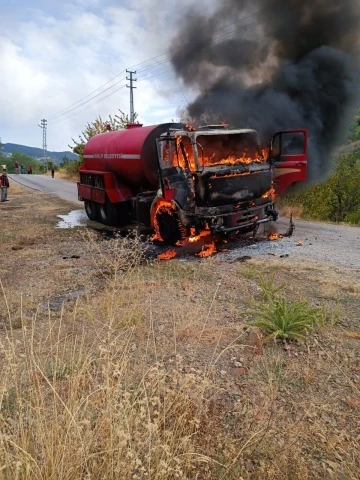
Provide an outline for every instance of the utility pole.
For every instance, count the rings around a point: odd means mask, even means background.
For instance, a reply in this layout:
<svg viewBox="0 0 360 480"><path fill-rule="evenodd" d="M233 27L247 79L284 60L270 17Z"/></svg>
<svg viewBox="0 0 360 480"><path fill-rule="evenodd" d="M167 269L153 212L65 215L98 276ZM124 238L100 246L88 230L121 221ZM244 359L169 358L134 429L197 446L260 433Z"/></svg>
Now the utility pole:
<svg viewBox="0 0 360 480"><path fill-rule="evenodd" d="M130 85L127 85L127 88L130 88L130 123L134 123L135 121L134 106L133 89L137 88L133 86L133 82L138 80L133 78L133 75L136 74L136 71L130 71L126 70L126 72L130 74L130 78L128 77L125 79L130 81Z"/></svg>
<svg viewBox="0 0 360 480"><path fill-rule="evenodd" d="M47 172L48 168L47 159L47 120L42 118L40 126L38 123L38 126L42 129L43 133L43 148L44 166L44 173Z"/></svg>

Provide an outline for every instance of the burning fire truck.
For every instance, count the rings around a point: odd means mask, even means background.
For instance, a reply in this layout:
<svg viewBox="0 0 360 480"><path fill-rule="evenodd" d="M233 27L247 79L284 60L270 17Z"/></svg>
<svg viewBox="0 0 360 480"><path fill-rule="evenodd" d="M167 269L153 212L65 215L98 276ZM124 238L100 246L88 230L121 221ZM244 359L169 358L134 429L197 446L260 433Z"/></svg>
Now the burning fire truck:
<svg viewBox="0 0 360 480"><path fill-rule="evenodd" d="M275 195L283 193L290 185L306 180L308 135L307 130L294 130L275 133L269 150L262 149L259 135L255 130L229 129L224 125L205 126L197 129L181 124L165 124L144 127L139 124L129 124L125 130L113 131L97 135L90 139L84 148L84 163L80 170L80 180L78 184L78 198L84 201L85 209L89 219L113 226L135 223L139 230L143 228L152 229L158 239L173 245L185 238L205 230L214 235L236 232L256 232L260 224L277 221L278 215L274 205Z"/></svg>

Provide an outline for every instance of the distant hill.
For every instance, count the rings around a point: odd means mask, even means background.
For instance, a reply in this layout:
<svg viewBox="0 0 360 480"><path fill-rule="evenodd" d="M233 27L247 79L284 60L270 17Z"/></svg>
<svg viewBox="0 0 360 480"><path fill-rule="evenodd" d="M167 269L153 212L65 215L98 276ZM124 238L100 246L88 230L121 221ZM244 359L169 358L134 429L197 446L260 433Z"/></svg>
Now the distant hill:
<svg viewBox="0 0 360 480"><path fill-rule="evenodd" d="M2 145L1 153L5 154L10 154L15 152L19 152L30 156L37 159L43 158L43 150L40 148L32 147L16 144L6 143ZM70 151L56 152L48 151L47 153L48 157L57 163L60 163L65 155L69 160L77 160L78 156Z"/></svg>

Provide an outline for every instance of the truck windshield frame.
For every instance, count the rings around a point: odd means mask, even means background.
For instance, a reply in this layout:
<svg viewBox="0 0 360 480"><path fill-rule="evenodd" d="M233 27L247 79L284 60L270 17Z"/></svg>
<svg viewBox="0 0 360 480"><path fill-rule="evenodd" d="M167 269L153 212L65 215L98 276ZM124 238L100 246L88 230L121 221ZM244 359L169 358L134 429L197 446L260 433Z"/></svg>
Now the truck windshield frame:
<svg viewBox="0 0 360 480"><path fill-rule="evenodd" d="M201 145L203 150L204 168L225 165L239 165L243 163L250 163L254 161L264 160L261 148L260 140L258 132L240 132L232 133L226 132L222 133L206 134L203 132L197 132L195 139L195 148L197 151L197 144Z"/></svg>
<svg viewBox="0 0 360 480"><path fill-rule="evenodd" d="M193 172L199 171L198 154L193 134L188 134L182 131L180 136L180 133L170 137L163 137L158 144L158 149L160 161L160 167L163 168L175 167Z"/></svg>

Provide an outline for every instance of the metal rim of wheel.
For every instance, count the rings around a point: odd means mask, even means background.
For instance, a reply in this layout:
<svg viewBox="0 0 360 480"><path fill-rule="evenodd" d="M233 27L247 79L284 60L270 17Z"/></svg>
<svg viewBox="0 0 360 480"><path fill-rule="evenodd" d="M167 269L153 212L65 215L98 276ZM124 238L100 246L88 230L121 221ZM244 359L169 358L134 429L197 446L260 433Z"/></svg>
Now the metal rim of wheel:
<svg viewBox="0 0 360 480"><path fill-rule="evenodd" d="M99 207L99 212L100 218L103 222L107 221L108 217L107 211L106 204L100 204Z"/></svg>
<svg viewBox="0 0 360 480"><path fill-rule="evenodd" d="M98 217L98 208L96 203L88 200L87 200L83 203L85 203L85 210L87 215L90 220L96 220Z"/></svg>

